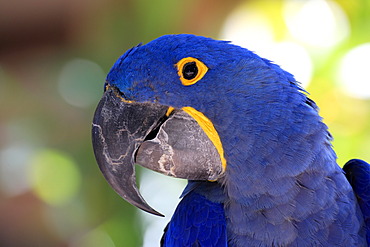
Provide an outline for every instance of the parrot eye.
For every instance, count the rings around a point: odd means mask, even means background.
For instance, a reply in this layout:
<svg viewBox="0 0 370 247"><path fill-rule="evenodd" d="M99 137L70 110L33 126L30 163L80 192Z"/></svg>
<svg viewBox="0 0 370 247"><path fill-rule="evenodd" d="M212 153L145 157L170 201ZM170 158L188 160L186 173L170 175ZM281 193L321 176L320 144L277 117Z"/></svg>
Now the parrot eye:
<svg viewBox="0 0 370 247"><path fill-rule="evenodd" d="M203 63L197 59L191 57L187 57L182 59L176 64L176 66L178 70L178 74L183 85L187 86L192 85L199 81L205 75L208 70L208 67Z"/></svg>
<svg viewBox="0 0 370 247"><path fill-rule="evenodd" d="M189 80L194 79L198 73L198 69L195 62L189 62L184 65L182 72L184 79Z"/></svg>

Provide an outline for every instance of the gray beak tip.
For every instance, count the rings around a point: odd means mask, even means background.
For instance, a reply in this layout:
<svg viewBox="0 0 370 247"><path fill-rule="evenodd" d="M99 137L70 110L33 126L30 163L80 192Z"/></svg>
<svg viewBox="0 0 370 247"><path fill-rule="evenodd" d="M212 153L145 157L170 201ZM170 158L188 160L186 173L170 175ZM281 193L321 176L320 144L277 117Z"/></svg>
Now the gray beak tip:
<svg viewBox="0 0 370 247"><path fill-rule="evenodd" d="M132 104L122 101L112 89L108 89L104 94L96 109L92 126L92 140L95 157L100 169L110 186L125 200L135 206L149 213L163 217L164 216L148 205L141 195L136 184L136 180L134 162L134 155L136 150L149 132L154 128L157 120L165 115L168 107L155 105L138 105ZM145 125L141 120L145 118Z"/></svg>
<svg viewBox="0 0 370 247"><path fill-rule="evenodd" d="M170 107L152 103L136 103L123 100L115 89L108 87L97 107L92 124L92 139L95 156L101 171L112 188L125 200L135 206L149 213L159 216L164 216L149 206L141 195L136 184L135 163L154 171L170 176L192 180L215 180L223 176L222 162L220 154L216 147L194 117L182 109L173 109L169 113Z"/></svg>

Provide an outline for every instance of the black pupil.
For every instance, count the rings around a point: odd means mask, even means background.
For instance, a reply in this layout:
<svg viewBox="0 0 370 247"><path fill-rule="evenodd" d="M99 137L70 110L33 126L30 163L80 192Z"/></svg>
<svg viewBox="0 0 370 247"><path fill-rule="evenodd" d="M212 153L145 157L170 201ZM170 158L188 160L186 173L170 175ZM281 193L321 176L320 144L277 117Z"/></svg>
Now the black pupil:
<svg viewBox="0 0 370 247"><path fill-rule="evenodd" d="M184 65L182 73L183 73L183 77L188 80L194 79L197 75L198 73L198 69L196 63L197 62L189 62Z"/></svg>

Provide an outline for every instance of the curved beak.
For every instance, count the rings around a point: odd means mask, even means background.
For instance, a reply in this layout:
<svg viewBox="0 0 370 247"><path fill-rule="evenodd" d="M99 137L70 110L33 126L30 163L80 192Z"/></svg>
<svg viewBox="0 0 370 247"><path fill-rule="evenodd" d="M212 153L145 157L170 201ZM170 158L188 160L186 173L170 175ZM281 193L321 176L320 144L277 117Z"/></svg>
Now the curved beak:
<svg viewBox="0 0 370 247"><path fill-rule="evenodd" d="M156 215L163 216L147 204L137 188L134 163L169 176L194 180L215 180L221 176L224 170L219 152L195 119L183 110L175 109L155 103L138 103L125 100L115 88L108 87L96 109L92 125L92 139L95 156L101 171L110 185L120 196L133 205L143 210Z"/></svg>

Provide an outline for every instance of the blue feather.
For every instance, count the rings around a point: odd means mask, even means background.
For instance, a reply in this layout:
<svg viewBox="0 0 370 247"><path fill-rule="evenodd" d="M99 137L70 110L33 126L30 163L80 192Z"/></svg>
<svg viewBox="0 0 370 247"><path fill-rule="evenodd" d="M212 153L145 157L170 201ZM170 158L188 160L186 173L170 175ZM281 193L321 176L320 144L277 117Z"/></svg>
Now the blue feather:
<svg viewBox="0 0 370 247"><path fill-rule="evenodd" d="M204 196L192 191L184 197L178 206L170 222L167 227L164 235L162 239L162 246L166 247L183 246L208 246L223 247L227 246L226 223L224 212L223 204L211 202Z"/></svg>
<svg viewBox="0 0 370 247"><path fill-rule="evenodd" d="M366 242L364 220L352 188L366 202L360 205L367 222L369 213L369 190L349 184L341 169L336 163L336 155L332 148L331 142L332 138L318 111L316 104L308 97L292 75L270 61L261 57L250 51L227 42L191 35L184 34L163 36L145 45L134 48L120 58L113 67L107 77L107 83L120 89L126 99L141 102L153 102L177 108L190 106L201 112L211 120L220 137L227 162L225 175L216 182L190 182L164 236L164 246L225 246L227 242L229 246L365 246ZM194 85L184 86L179 79L175 64L184 57L194 57L203 62L209 69L203 78ZM357 181L355 185L368 185L369 179L368 170L363 174L355 169Z"/></svg>
<svg viewBox="0 0 370 247"><path fill-rule="evenodd" d="M370 246L370 165L364 161L357 159L352 159L345 164L343 168L347 178L351 185L355 193L360 207L365 221L366 226L366 230L367 242Z"/></svg>

